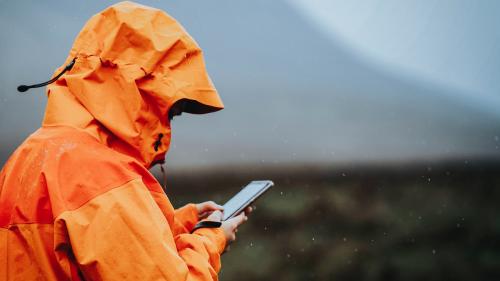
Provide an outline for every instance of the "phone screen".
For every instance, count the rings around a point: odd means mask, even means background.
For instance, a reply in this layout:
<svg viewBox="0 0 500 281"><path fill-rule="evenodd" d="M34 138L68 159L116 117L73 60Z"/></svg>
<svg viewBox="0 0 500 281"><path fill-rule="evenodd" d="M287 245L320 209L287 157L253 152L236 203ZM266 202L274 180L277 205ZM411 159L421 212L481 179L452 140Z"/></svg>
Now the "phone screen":
<svg viewBox="0 0 500 281"><path fill-rule="evenodd" d="M227 220L229 218L236 215L250 205L256 198L273 185L272 181L253 181L245 187L238 193L227 202L224 206L224 216L223 220Z"/></svg>

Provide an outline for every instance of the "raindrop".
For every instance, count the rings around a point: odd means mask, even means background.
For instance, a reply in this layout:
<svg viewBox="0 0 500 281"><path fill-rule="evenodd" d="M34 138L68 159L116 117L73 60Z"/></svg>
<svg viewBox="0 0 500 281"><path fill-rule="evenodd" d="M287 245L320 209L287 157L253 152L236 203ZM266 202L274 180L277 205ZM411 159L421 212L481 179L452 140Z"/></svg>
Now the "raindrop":
<svg viewBox="0 0 500 281"><path fill-rule="evenodd" d="M311 240L314 241L315 241L315 238L313 236Z"/></svg>
<svg viewBox="0 0 500 281"><path fill-rule="evenodd" d="M456 225L457 228L460 228L461 226L460 222L459 224L458 222Z"/></svg>
<svg viewBox="0 0 500 281"><path fill-rule="evenodd" d="M345 236L343 239L344 242L347 242L347 238Z"/></svg>
<svg viewBox="0 0 500 281"><path fill-rule="evenodd" d="M434 248L432 251L433 256L434 255L436 254L436 250Z"/></svg>
<svg viewBox="0 0 500 281"><path fill-rule="evenodd" d="M282 192L281 190L280 195L283 196L284 192L283 194L283 190Z"/></svg>
<svg viewBox="0 0 500 281"><path fill-rule="evenodd" d="M346 177L346 174L344 173L341 174L343 175L341 176Z"/></svg>
<svg viewBox="0 0 500 281"><path fill-rule="evenodd" d="M418 219L421 220L422 220L422 216L418 216Z"/></svg>
<svg viewBox="0 0 500 281"><path fill-rule="evenodd" d="M292 257L291 256L291 254L287 253L286 256L288 258Z"/></svg>
<svg viewBox="0 0 500 281"><path fill-rule="evenodd" d="M358 248L356 248L355 247L354 252L358 252Z"/></svg>

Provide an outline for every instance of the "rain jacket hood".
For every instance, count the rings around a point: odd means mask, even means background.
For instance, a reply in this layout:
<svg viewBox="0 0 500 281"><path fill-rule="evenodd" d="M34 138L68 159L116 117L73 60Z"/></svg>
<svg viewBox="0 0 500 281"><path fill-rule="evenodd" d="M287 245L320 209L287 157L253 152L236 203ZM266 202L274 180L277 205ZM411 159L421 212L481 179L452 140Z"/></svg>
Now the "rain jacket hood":
<svg viewBox="0 0 500 281"><path fill-rule="evenodd" d="M170 145L170 126L168 118L168 111L175 102L184 99L191 101L186 110L191 113L206 113L222 109L223 105L206 71L201 49L179 23L163 11L129 2L122 2L108 8L92 17L85 25L77 37L65 62L55 73L60 71L76 57L76 62L72 69L56 82L47 87L48 101L43 126L68 125L86 130L112 149L133 157L148 168L154 161L163 159ZM155 144L160 138L161 144L155 150Z"/></svg>
<svg viewBox="0 0 500 281"><path fill-rule="evenodd" d="M168 149L170 137L168 111L175 102L182 99L189 100L187 112L204 113L221 109L223 106L205 70L200 48L176 21L161 11L124 1L94 16L88 21L76 39L65 64L75 60L73 67L47 89L48 101L43 126L28 137L13 153L0 172L0 280L75 280L141 280L216 281L221 266L220 257L226 245L226 238L222 228L207 228L193 229L199 220L197 207L194 203L175 209L162 187L148 169L151 163L162 158ZM162 133L161 144L156 143Z"/></svg>

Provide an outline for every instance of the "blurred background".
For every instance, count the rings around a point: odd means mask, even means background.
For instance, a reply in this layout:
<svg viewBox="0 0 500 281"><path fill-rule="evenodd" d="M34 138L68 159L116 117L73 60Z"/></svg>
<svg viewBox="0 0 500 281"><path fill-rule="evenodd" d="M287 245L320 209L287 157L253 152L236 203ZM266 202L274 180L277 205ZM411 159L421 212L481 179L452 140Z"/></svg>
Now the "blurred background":
<svg viewBox="0 0 500 281"><path fill-rule="evenodd" d="M403 1L390 0L352 1L315 0L237 1L172 1L139 1L166 11L183 25L204 50L208 70L226 106L223 111L207 115L183 115L174 119L172 147L167 157L167 194L176 206L191 202L214 200L223 203L251 179L273 179L276 186L258 202L256 210L247 224L240 228L238 241L223 258L222 280L500 280L500 111L500 2L483 0ZM16 92L18 84L44 82L64 61L74 39L87 19L114 1L0 1L0 85L0 165L4 163L16 147L40 125L46 101L44 89L34 89L24 95Z"/></svg>

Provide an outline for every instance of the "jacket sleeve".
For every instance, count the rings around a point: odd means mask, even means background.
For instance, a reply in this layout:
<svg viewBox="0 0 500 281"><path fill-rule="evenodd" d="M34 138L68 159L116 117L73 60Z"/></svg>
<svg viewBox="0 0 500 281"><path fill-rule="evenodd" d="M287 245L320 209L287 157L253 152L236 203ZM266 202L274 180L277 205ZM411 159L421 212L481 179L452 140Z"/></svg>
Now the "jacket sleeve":
<svg viewBox="0 0 500 281"><path fill-rule="evenodd" d="M197 209L195 204L188 204L184 206L175 210L175 227L176 229L175 234L189 233L198 222L198 214Z"/></svg>
<svg viewBox="0 0 500 281"><path fill-rule="evenodd" d="M64 221L75 259L86 280L217 280L217 274L220 268L220 256L225 246L225 238L221 229L200 229L191 235L186 233L174 236L167 220L148 190L139 178L96 197L75 210L63 212L58 219Z"/></svg>

